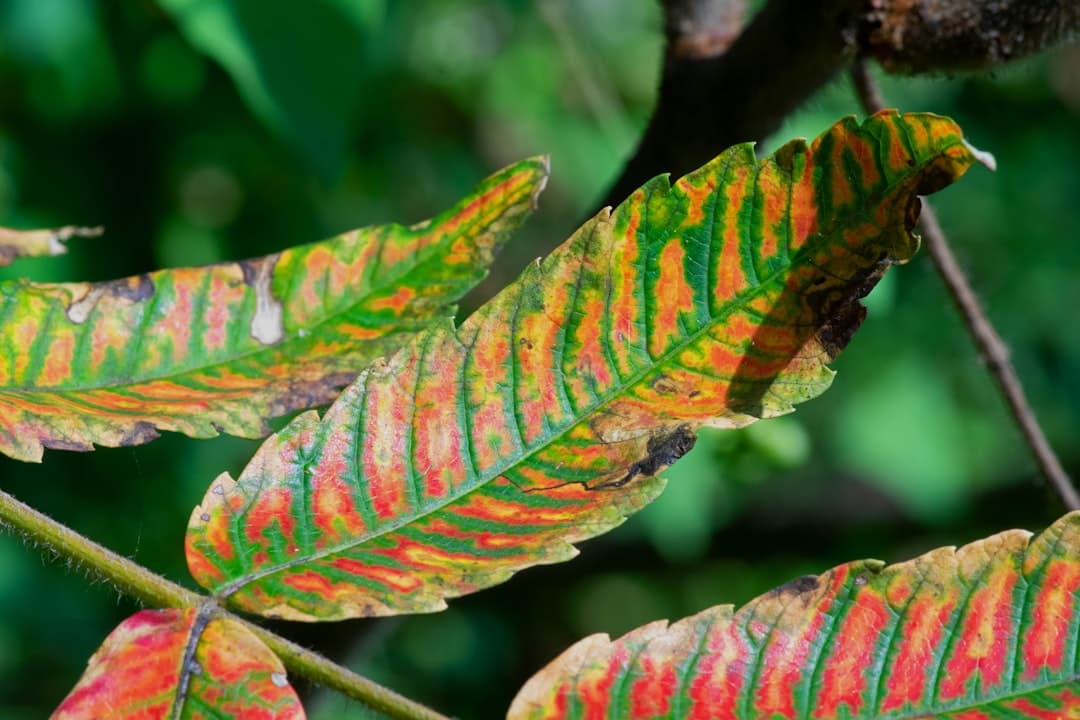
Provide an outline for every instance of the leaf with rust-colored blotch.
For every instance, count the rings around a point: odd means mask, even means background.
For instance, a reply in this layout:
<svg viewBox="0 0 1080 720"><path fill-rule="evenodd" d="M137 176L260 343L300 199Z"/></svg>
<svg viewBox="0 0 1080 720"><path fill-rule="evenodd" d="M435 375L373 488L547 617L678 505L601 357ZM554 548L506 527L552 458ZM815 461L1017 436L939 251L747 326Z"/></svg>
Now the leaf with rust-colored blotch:
<svg viewBox="0 0 1080 720"><path fill-rule="evenodd" d="M73 237L95 237L102 234L104 228L96 227L91 228L85 227L66 226L60 228L50 229L22 230L0 227L0 267L8 265L20 257L55 256L67 253L66 241Z"/></svg>
<svg viewBox="0 0 1080 720"><path fill-rule="evenodd" d="M200 267L167 270L105 283L38 284L25 281L0 282L0 451L21 460L40 461L44 447L79 450L144 443L163 429L206 438L222 432L251 438L267 433L266 418L329 402L372 360L396 349L434 319L452 314L452 303L484 277L494 253L530 211L547 178L547 161L539 158L515 164L486 179L473 194L434 219L409 227L390 225L367 228L253 260Z"/></svg>
<svg viewBox="0 0 1080 720"><path fill-rule="evenodd" d="M302 720L306 715L278 657L245 627L233 621L206 617L194 609L144 610L123 621L107 638L91 658L81 679L52 715L53 720L172 718L179 720L216 720L258 718L265 720Z"/></svg>
<svg viewBox="0 0 1080 720"><path fill-rule="evenodd" d="M192 514L187 539L188 565L197 581L245 612L303 620L439 610L452 598L503 581L519 568L569 559L577 552L571 543L605 532L651 500L663 488L657 472L689 450L700 425L736 426L783 413L826 390L833 373L825 366L846 343L864 315L859 302L889 265L911 258L919 242L910 232L919 208L917 195L948 185L975 160L954 122L937 116L885 114L840 122L812 143L795 140L760 162L749 145L736 146L674 184L656 177L613 211L602 211L543 262L539 262L456 329L448 324L425 331L399 353L373 366L320 418L306 412L266 442L237 480L221 475Z"/></svg>
<svg viewBox="0 0 1080 720"><path fill-rule="evenodd" d="M729 605L715 607L670 625L661 620L639 628L615 641L598 634L579 641L527 682L507 714L510 720L655 720L684 718L858 720L1063 720L1080 717L1080 514L1068 514L1036 538L1021 530L1007 531L960 548L939 548L911 561L888 566L876 561L851 562L817 576L805 576L755 599L736 611Z"/></svg>

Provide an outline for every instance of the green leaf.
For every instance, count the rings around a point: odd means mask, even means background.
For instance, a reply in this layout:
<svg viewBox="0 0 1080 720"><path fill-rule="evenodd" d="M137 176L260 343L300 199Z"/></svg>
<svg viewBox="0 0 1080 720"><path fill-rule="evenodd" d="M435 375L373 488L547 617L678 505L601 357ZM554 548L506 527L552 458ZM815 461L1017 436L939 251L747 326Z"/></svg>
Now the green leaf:
<svg viewBox="0 0 1080 720"><path fill-rule="evenodd" d="M246 103L263 122L286 139L325 180L339 176L347 153L348 132L363 89L362 78L366 59L364 51L371 26L379 20L382 1L309 0L301 11L291 3L269 3L258 0L162 0L161 6L174 17L188 41L216 61L229 73Z"/></svg>
<svg viewBox="0 0 1080 720"><path fill-rule="evenodd" d="M367 228L260 258L201 267L166 270L105 283L38 284L23 280L0 283L0 451L21 460L40 461L44 447L78 450L142 443L157 436L157 429L179 431L194 437L210 437L222 432L251 438L267 433L266 417L330 402L373 359L397 349L414 333L453 311L450 304L485 277L494 253L530 211L547 178L546 159L533 159L508 167L485 180L474 193L436 218L409 227L390 225Z"/></svg>
<svg viewBox="0 0 1080 720"><path fill-rule="evenodd" d="M278 657L245 627L231 620L205 619L195 609L144 610L130 617L113 631L91 658L83 676L53 714L53 720L174 718L178 720L264 718L279 720L302 720L305 716L296 693L288 683L286 671Z"/></svg>
<svg viewBox="0 0 1080 720"><path fill-rule="evenodd" d="M220 475L192 515L187 538L188 565L197 581L242 610L300 620L440 610L450 598L503 581L519 568L569 559L577 552L571 543L605 532L651 500L663 488L657 472L689 450L700 425L732 427L784 413L827 389L833 375L826 365L845 345L864 315L859 302L889 265L908 260L919 244L911 234L921 193L936 191L963 173L975 159L952 121L936 116L889 114L839 123L812 143L794 141L759 163L750 145L736 146L671 186L665 176L652 180L613 211L602 211L543 262L535 265L459 327L434 326L396 355L375 365L343 393L322 419L306 412L265 443L238 479Z"/></svg>
<svg viewBox="0 0 1080 720"><path fill-rule="evenodd" d="M1039 720L1075 718L1080 712L1080 513L1071 513L1034 539L1027 531L1011 530L959 548L940 548L908 562L887 566L877 561L851 562L817 576L802 577L755 599L735 611L731 605L718 606L670 625L661 620L639 628L615 641L598 634L579 641L528 681L515 699L507 716L512 720L570 718L655 720L683 718L861 720L916 718L928 720Z"/></svg>

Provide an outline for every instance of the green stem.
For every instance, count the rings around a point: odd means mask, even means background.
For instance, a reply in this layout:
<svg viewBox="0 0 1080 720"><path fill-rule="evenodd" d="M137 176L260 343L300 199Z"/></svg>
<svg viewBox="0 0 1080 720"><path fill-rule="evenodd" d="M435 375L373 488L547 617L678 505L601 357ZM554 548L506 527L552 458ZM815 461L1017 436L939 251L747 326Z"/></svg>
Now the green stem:
<svg viewBox="0 0 1080 720"><path fill-rule="evenodd" d="M167 608L186 608L199 607L211 600L206 596L193 592L94 542L0 490L0 522L17 530L34 542L47 546L61 555L73 560L116 586L123 592L152 607ZM449 720L445 716L406 698L276 634L230 613L223 613L223 617L244 625L277 654L290 672L342 693L388 716L402 720Z"/></svg>
<svg viewBox="0 0 1080 720"><path fill-rule="evenodd" d="M190 608L199 606L205 601L204 597L166 579L92 541L0 490L0 521L20 531L31 541L47 546L66 558L69 558L118 587L121 591L152 607Z"/></svg>
<svg viewBox="0 0 1080 720"><path fill-rule="evenodd" d="M322 656L292 642L257 625L228 614L230 618L243 624L278 655L289 670L325 687L336 690L371 707L391 717L406 720L451 720L445 716L372 681L356 674Z"/></svg>

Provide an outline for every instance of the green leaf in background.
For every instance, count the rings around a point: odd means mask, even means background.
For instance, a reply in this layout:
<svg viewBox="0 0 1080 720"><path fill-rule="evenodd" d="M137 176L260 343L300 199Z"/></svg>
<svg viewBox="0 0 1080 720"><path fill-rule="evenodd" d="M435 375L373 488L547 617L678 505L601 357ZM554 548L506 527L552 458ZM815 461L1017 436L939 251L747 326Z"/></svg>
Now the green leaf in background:
<svg viewBox="0 0 1080 720"><path fill-rule="evenodd" d="M231 76L246 103L263 122L284 137L326 181L337 178L344 166L351 118L362 97L362 87L358 82L365 68L365 38L379 24L385 0L309 0L301 5L257 0L162 0L161 6L174 17L184 35L195 46L222 65Z"/></svg>

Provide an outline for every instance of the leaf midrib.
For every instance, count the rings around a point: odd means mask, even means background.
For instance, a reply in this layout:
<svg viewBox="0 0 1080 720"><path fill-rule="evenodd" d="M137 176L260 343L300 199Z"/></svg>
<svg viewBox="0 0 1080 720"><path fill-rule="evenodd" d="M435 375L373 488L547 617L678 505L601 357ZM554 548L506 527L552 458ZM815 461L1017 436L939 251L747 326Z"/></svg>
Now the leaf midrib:
<svg viewBox="0 0 1080 720"><path fill-rule="evenodd" d="M1014 687L1011 691L986 697L979 701L972 701L966 704L929 706L923 710L914 707L909 711L898 714L875 714L868 716L868 720L924 720L928 713L933 717L945 712L958 712L971 709L978 710L995 703L1003 702L1012 698L1022 698L1033 693L1059 686L1067 686L1080 680L1078 676L1060 678L1032 685L1024 689L1018 689Z"/></svg>

